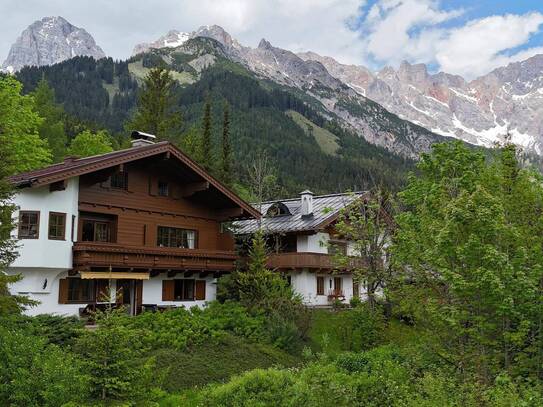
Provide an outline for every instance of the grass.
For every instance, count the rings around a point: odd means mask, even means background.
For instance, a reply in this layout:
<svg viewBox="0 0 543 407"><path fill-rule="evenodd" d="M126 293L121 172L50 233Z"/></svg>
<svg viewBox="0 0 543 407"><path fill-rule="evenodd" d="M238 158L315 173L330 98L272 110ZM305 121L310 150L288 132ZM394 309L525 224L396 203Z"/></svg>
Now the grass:
<svg viewBox="0 0 543 407"><path fill-rule="evenodd" d="M140 84L149 72L151 70L143 66L142 60L137 60L139 61L129 63L128 68L130 73L135 76ZM195 78L190 73L186 72L179 72L171 70L170 73L173 79L182 84L190 84L195 82Z"/></svg>
<svg viewBox="0 0 543 407"><path fill-rule="evenodd" d="M343 349L343 343L342 339L339 335L341 324L345 321L340 315L345 312L349 312L349 310L336 311L328 309L314 309L312 315L312 323L309 332L309 344L314 352L321 352L326 350L326 353L333 354L340 353Z"/></svg>
<svg viewBox="0 0 543 407"><path fill-rule="evenodd" d="M287 115L293 119L300 128L302 128L307 135L312 134L322 151L329 155L335 156L340 146L337 142L337 138L334 134L327 130L318 126L296 111L288 110Z"/></svg>
<svg viewBox="0 0 543 407"><path fill-rule="evenodd" d="M234 375L256 368L265 368L274 366L285 367L292 367L301 363L301 358L287 353L269 345L252 343L237 337L227 335L217 343L208 343L183 351L178 351L170 349L159 349L154 351L153 355L156 359L158 371L166 371L164 382L164 389L169 392L177 392L197 386L201 386L216 382L224 382Z"/></svg>

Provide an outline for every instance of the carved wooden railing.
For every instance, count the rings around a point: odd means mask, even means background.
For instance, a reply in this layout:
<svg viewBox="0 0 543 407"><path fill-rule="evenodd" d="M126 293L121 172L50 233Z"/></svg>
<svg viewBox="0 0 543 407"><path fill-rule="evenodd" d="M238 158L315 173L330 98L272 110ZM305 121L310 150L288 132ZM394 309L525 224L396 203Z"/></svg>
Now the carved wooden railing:
<svg viewBox="0 0 543 407"><path fill-rule="evenodd" d="M273 254L268 257L268 267L276 269L299 269L304 268L316 270L333 270L337 268L337 266L334 262L332 256L326 254L306 252L294 252L290 253L281 253ZM362 266L360 259L352 258L347 268L350 269Z"/></svg>
<svg viewBox="0 0 543 407"><path fill-rule="evenodd" d="M170 270L195 270L230 271L234 269L237 256L233 251L194 249L166 248L161 247L153 248L146 247L124 246L112 243L76 242L73 247L73 264L76 269L87 269L94 267L131 268L138 269L144 268Z"/></svg>

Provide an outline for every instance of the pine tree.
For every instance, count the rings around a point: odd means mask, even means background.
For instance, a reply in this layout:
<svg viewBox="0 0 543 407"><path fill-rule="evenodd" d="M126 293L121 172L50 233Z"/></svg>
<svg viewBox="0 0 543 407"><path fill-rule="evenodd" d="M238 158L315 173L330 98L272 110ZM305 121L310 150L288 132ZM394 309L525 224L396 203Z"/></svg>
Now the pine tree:
<svg viewBox="0 0 543 407"><path fill-rule="evenodd" d="M204 114L202 124L202 135L200 147L201 165L208 171L212 170L213 164L212 150L211 129L211 101L207 99L204 106Z"/></svg>
<svg viewBox="0 0 543 407"><path fill-rule="evenodd" d="M44 119L39 128L39 132L40 138L47 140L48 144L53 156L53 161L57 162L62 160L66 153L67 137L65 131L64 120L65 114L61 105L56 104L54 91L43 77L33 93L36 111Z"/></svg>
<svg viewBox="0 0 543 407"><path fill-rule="evenodd" d="M131 130L138 130L150 133L156 135L158 139L168 139L174 136L181 124L180 113L173 109L175 102L173 91L175 82L167 69L161 67L157 67L150 70L144 81L143 87L139 94L138 109L133 118L126 126Z"/></svg>
<svg viewBox="0 0 543 407"><path fill-rule="evenodd" d="M222 179L225 184L229 185L233 182L232 169L231 159L230 130L229 105L225 103L223 115L223 122L222 145L222 159L221 161Z"/></svg>

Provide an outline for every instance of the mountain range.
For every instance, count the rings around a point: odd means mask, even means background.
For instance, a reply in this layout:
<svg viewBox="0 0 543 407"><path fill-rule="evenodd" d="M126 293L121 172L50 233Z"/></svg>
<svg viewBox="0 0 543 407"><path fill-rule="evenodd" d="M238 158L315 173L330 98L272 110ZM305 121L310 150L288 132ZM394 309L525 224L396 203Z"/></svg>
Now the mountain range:
<svg viewBox="0 0 543 407"><path fill-rule="evenodd" d="M531 152L541 155L543 150L543 55L537 55L524 61L511 64L469 81L459 76L440 72L432 75L424 64L411 64L404 62L396 69L387 66L376 73L363 66L342 64L334 59L311 52L296 53L276 47L264 39L254 48L242 45L222 28L216 25L202 27L189 33L172 30L155 41L135 45L133 56L162 49L161 57L168 63L175 54L190 54L190 40L200 37L210 38L220 43L220 51L226 59L243 66L258 78L292 89L311 102L323 117L339 121L344 128L361 136L369 142L406 157L414 158L434 142L453 137L474 144L488 147L507 138ZM61 17L49 17L29 26L13 46L3 66L4 70L17 71L24 65L48 65L80 54L100 58L104 54L87 32L70 24ZM196 81L201 70L214 64L216 55L212 52L199 55L189 63L195 72L181 71L181 77L190 82Z"/></svg>

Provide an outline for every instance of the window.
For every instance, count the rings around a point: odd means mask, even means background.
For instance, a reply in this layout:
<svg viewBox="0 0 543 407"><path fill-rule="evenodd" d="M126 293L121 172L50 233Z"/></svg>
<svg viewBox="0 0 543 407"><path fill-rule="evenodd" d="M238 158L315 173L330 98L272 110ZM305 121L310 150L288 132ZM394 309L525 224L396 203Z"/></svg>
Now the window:
<svg viewBox="0 0 543 407"><path fill-rule="evenodd" d="M67 301L70 302L82 303L91 302L95 301L95 280L90 280L75 278L68 278L68 286Z"/></svg>
<svg viewBox="0 0 543 407"><path fill-rule="evenodd" d="M159 181L158 184L158 195L161 196L165 196L165 197L169 196L169 187L168 183L163 181Z"/></svg>
<svg viewBox="0 0 543 407"><path fill-rule="evenodd" d="M319 276L316 277L317 281L317 295L324 295L324 278L325 277Z"/></svg>
<svg viewBox="0 0 543 407"><path fill-rule="evenodd" d="M111 235L112 235L111 231L112 227L110 222L94 220L84 219L82 227L82 241L101 242L112 242Z"/></svg>
<svg viewBox="0 0 543 407"><path fill-rule="evenodd" d="M110 183L111 188L127 190L128 188L128 173L124 171L118 171L111 176Z"/></svg>
<svg viewBox="0 0 543 407"><path fill-rule="evenodd" d="M193 230L159 226L157 236L157 245L160 247L167 247L186 248L193 249L197 246L196 242L197 236L197 232Z"/></svg>
<svg viewBox="0 0 543 407"><path fill-rule="evenodd" d="M66 213L49 212L49 233L48 235L49 239L58 240L65 240Z"/></svg>
<svg viewBox="0 0 543 407"><path fill-rule="evenodd" d="M19 226L18 235L19 239L37 239L39 236L39 221L40 215L39 211L20 211L19 220Z"/></svg>
<svg viewBox="0 0 543 407"><path fill-rule="evenodd" d="M190 300L190 301L194 300L194 290L195 280L191 279L175 279L174 282L174 300L178 301L181 300Z"/></svg>
<svg viewBox="0 0 543 407"><path fill-rule="evenodd" d="M342 278L340 277L334 277L334 292L337 296L338 295L342 293Z"/></svg>

